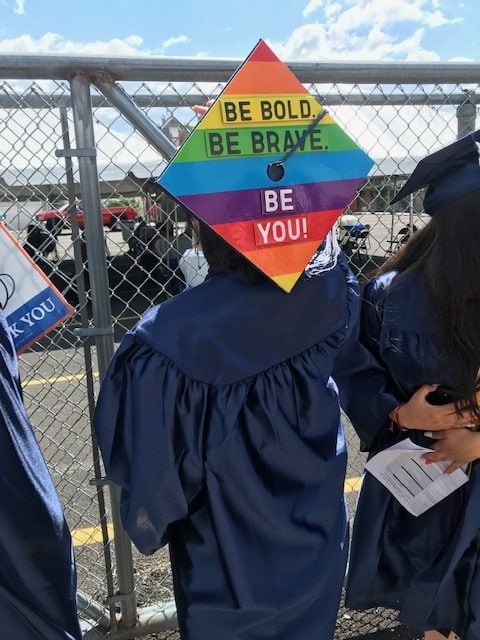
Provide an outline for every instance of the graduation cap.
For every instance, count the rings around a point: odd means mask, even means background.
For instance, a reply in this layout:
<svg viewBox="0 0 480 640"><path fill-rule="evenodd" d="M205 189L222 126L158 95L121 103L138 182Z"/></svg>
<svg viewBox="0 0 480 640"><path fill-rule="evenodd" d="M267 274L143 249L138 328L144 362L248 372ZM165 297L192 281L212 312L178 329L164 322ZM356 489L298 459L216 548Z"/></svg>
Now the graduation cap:
<svg viewBox="0 0 480 640"><path fill-rule="evenodd" d="M472 191L480 189L480 129L435 152L420 161L407 181L391 201L391 205L423 187L428 187L425 195L423 204L425 212L432 215L441 207Z"/></svg>
<svg viewBox="0 0 480 640"><path fill-rule="evenodd" d="M261 39L252 52L234 74L221 93L208 108L197 106L196 111L202 118L157 181L162 188L218 234L286 292L290 291L344 209L354 196L374 163L341 128L295 76L275 55Z"/></svg>

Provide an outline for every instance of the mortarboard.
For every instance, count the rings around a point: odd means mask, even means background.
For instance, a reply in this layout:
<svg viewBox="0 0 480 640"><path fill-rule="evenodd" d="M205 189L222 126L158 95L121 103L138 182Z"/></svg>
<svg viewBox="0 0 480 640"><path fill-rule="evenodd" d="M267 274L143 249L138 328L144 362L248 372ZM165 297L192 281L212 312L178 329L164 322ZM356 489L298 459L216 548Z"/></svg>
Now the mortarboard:
<svg viewBox="0 0 480 640"><path fill-rule="evenodd" d="M341 128L295 76L275 55L261 39L252 52L234 74L221 93L208 108L197 107L194 111L203 116L157 181L163 189L205 223L285 291L291 290L314 254L361 185L374 163Z"/></svg>
<svg viewBox="0 0 480 640"><path fill-rule="evenodd" d="M391 201L391 205L423 187L428 187L425 195L423 204L425 212L432 215L441 207L472 191L480 189L480 129L427 156L420 161L407 181Z"/></svg>

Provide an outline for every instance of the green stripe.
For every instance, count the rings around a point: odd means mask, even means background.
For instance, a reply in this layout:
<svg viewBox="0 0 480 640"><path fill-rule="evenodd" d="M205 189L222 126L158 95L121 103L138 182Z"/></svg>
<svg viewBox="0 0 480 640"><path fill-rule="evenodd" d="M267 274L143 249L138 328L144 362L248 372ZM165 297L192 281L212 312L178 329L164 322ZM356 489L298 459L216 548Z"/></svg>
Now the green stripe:
<svg viewBox="0 0 480 640"><path fill-rule="evenodd" d="M268 127L209 129L198 129L192 133L187 142L179 151L175 157L175 162L196 162L208 160L268 156L287 153L302 135L308 127L304 126L282 126ZM307 153L325 151L340 151L355 150L359 148L337 124L318 125L307 138L301 148L297 149L295 153Z"/></svg>

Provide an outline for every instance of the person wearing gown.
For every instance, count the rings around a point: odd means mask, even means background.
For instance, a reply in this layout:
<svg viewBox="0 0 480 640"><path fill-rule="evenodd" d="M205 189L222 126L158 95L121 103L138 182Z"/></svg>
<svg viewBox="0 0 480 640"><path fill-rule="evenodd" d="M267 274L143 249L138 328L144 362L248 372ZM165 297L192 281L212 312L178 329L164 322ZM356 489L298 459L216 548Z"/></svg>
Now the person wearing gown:
<svg viewBox="0 0 480 640"><path fill-rule="evenodd" d="M71 537L64 518L59 500L24 408L20 383L18 363L5 318L0 311L0 446L1 490L0 511L0 637L10 640L80 640L81 636L76 610L76 576Z"/></svg>
<svg viewBox="0 0 480 640"><path fill-rule="evenodd" d="M346 466L346 452L336 387L330 375L339 349L357 324L358 286L336 244L333 230L290 294L286 294L201 222L200 240L211 269L205 282L150 310L123 339L101 384L94 423L108 478L122 488L121 509L124 526L138 549L146 555L169 543L180 632L183 640L264 640L332 640L347 556L348 530L343 491Z"/></svg>
<svg viewBox="0 0 480 640"><path fill-rule="evenodd" d="M422 160L394 201L428 184L423 209L433 217L383 267L380 273L364 290L360 339L385 369L385 390L398 405L389 414L378 412L374 400L375 390L362 382L361 377L337 378L344 406L360 436L364 449L374 454L406 436L435 452L424 455L426 461L450 461L448 473L468 463L469 482L416 518L407 512L371 474L366 474L359 498L355 518L346 594L346 606L360 610L380 606L399 610L399 620L415 631L424 631L427 639L459 636L463 640L480 640L480 433L475 431L474 423L479 412L476 381L480 362L480 253L477 246L480 233L480 173L478 147L479 131ZM443 418L428 424L428 414L441 408L448 411ZM411 410L415 401L423 413L423 417ZM442 407L432 407L433 403L449 403Z"/></svg>

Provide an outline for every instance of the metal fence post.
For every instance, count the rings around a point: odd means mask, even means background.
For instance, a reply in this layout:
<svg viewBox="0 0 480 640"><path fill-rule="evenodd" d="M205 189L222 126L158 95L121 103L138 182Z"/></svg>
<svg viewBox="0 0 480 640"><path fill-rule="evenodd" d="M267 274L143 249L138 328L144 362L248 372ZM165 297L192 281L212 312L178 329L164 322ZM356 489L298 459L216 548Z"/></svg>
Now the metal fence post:
<svg viewBox="0 0 480 640"><path fill-rule="evenodd" d="M92 310L94 326L91 333L95 340L100 378L104 375L114 350L112 319L103 227L101 216L101 203L98 176L89 79L79 72L71 78L71 93L82 198L82 205L85 216L85 232L92 298ZM122 615L122 624L127 627L135 626L137 617L135 589L131 543L121 524L119 507L120 501L120 491L118 487L110 487L117 569L119 597Z"/></svg>
<svg viewBox="0 0 480 640"><path fill-rule="evenodd" d="M457 124L457 138L460 138L475 130L476 126L476 108L475 101L471 99L472 97L470 92L466 92L465 101L456 108Z"/></svg>
<svg viewBox="0 0 480 640"><path fill-rule="evenodd" d="M71 150L67 110L65 106L59 107L63 146L63 150L58 150L57 155L65 157L65 166L70 216L70 223L72 227L72 239L74 255L77 288L79 303L79 312L81 319L82 328L88 328L89 322L87 307L87 297L80 243L80 232L77 214L72 158L70 154ZM109 543L104 487L97 485L96 492L103 539L107 589L108 598L112 598L114 594L111 553ZM83 350L87 380L87 390L90 424L93 425L93 417L95 401L91 346L88 341L84 341ZM93 466L95 479L98 480L102 477L99 451L95 434L92 425L91 432L91 437L93 456ZM113 601L109 606L110 618L111 623L115 622L115 609ZM79 594L77 598L77 605L81 611L86 599ZM87 611L96 611L90 598Z"/></svg>

